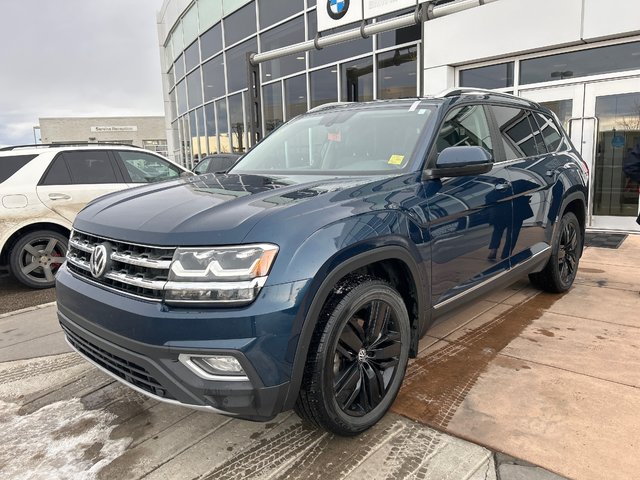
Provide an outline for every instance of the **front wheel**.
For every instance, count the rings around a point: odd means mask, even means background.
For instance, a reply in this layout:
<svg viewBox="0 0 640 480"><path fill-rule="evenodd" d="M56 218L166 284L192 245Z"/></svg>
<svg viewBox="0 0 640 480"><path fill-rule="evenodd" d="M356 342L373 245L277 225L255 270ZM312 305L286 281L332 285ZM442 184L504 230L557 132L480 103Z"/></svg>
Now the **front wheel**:
<svg viewBox="0 0 640 480"><path fill-rule="evenodd" d="M55 274L64 261L68 244L68 238L59 233L49 230L40 230L28 233L18 239L11 249L10 256L10 265L11 271L18 281L29 287L40 289L53 287L55 283Z"/></svg>
<svg viewBox="0 0 640 480"><path fill-rule="evenodd" d="M326 303L310 347L302 385L295 408L297 414L316 425L339 435L351 436L368 429L381 419L393 403L401 385L408 361L410 338L410 324L406 307L400 294L386 282L369 277L349 278L336 287Z"/></svg>
<svg viewBox="0 0 640 480"><path fill-rule="evenodd" d="M576 276L583 246L582 231L577 217L572 212L568 212L563 215L558 226L552 248L552 254L546 266L541 272L529 275L529 279L533 285L545 291L556 293L566 292L572 285Z"/></svg>

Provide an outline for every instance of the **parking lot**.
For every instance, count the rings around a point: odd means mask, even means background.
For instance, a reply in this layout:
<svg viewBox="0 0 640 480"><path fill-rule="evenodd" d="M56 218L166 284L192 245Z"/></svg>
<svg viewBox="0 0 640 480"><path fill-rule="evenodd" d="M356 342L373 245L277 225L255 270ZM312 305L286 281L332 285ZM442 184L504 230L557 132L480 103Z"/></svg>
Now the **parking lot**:
<svg viewBox="0 0 640 480"><path fill-rule="evenodd" d="M636 265L640 264L640 237L629 237L619 250L587 248L574 288L563 296L541 294L522 280L440 320L422 341L420 357L411 362L404 385L394 407L381 423L356 439L338 438L306 426L292 413L283 414L268 423L252 423L161 404L136 394L90 366L68 348L56 323L52 292L23 292L3 278L0 320L0 434L4 440L0 456L0 474L5 478L314 478L553 479L559 475L578 479L636 478L640 467L637 439L640 404L640 283ZM7 312L45 303L43 307L12 314Z"/></svg>

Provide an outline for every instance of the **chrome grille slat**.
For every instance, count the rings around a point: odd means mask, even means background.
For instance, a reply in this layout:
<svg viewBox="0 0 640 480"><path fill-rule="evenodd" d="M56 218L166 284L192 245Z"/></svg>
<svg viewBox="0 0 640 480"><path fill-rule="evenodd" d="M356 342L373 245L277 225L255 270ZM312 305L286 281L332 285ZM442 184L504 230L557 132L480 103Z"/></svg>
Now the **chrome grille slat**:
<svg viewBox="0 0 640 480"><path fill-rule="evenodd" d="M94 247L88 245L88 244L77 241L76 239L72 237L69 241L69 245L74 248L81 250L87 253L93 253L94 249Z"/></svg>
<svg viewBox="0 0 640 480"><path fill-rule="evenodd" d="M116 252L112 252L111 257L112 260L132 265L150 268L163 269L168 270L171 265L171 260L157 260L134 256L129 254L123 254Z"/></svg>
<svg viewBox="0 0 640 480"><path fill-rule="evenodd" d="M167 281L157 281L149 280L115 272L110 272L106 274L105 273L105 277L119 282L138 287L162 291Z"/></svg>
<svg viewBox="0 0 640 480"><path fill-rule="evenodd" d="M129 243L74 231L69 242L69 250L67 255L68 267L76 276L83 277L89 281L123 293L156 301L163 300L163 290L167 281L173 255L175 248L148 246ZM107 241L112 249L110 257L111 261L110 269L101 277L95 278L91 275L90 258L96 246Z"/></svg>

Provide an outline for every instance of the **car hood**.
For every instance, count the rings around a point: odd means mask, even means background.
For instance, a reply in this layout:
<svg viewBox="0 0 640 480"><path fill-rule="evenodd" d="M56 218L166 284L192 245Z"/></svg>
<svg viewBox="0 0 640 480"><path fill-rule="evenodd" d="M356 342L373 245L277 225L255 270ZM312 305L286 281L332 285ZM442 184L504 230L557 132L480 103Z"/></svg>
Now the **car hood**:
<svg viewBox="0 0 640 480"><path fill-rule="evenodd" d="M136 243L158 245L196 245L229 244L242 241L257 222L276 209L280 210L316 199L330 193L358 187L373 181L372 177L348 177L332 178L313 176L275 176L240 174L213 175L208 174L162 183L145 186L113 193L95 200L81 211L74 224L74 229L99 236Z"/></svg>

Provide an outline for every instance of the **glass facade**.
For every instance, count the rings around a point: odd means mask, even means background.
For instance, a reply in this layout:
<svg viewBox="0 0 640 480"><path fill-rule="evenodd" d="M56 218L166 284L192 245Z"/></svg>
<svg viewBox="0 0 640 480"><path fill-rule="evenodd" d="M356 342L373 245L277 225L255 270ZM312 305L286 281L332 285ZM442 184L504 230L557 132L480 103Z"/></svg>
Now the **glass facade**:
<svg viewBox="0 0 640 480"><path fill-rule="evenodd" d="M164 47L165 70L169 83L167 114L174 129L170 137L174 143L172 151L175 160L192 167L195 160L214 153L244 152L251 146L250 125L247 54L267 51L315 38L317 34L316 1L310 0L196 0L174 25ZM357 40L272 60L259 65L261 97L260 125L263 135L267 135L284 122L316 106L335 101L365 101L377 99L412 97L420 95L421 73L418 59L421 54L421 28L417 26L379 34ZM351 25L337 29L333 33L358 27Z"/></svg>

